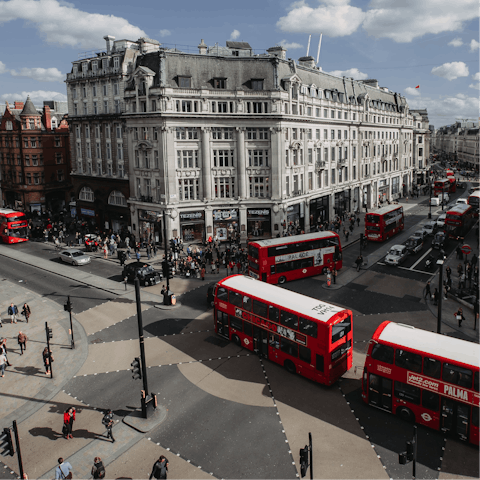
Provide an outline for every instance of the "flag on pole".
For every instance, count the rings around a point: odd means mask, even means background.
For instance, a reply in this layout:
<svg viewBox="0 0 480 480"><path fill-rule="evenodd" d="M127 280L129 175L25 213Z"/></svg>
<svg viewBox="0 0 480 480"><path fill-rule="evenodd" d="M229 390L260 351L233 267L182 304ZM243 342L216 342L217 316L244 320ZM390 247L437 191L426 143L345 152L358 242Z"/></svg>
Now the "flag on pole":
<svg viewBox="0 0 480 480"><path fill-rule="evenodd" d="M419 89L420 87L420 85L418 85L414 88Z"/></svg>

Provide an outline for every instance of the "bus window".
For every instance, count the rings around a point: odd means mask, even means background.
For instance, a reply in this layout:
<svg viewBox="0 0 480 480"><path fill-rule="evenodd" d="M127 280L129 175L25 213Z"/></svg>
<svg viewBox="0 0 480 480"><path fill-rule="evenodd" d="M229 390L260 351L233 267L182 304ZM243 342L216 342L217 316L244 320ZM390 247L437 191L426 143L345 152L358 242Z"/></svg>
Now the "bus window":
<svg viewBox="0 0 480 480"><path fill-rule="evenodd" d="M394 393L397 398L403 399L411 402L416 404L420 404L420 392L421 392L420 388L409 385L402 382L395 381Z"/></svg>
<svg viewBox="0 0 480 480"><path fill-rule="evenodd" d="M268 312L269 312L268 316L269 320L279 323L279 309L275 307L269 305L268 308Z"/></svg>
<svg viewBox="0 0 480 480"><path fill-rule="evenodd" d="M470 388L472 387L472 371L461 367L445 363L443 367L443 372L442 379L447 382L463 387Z"/></svg>
<svg viewBox="0 0 480 480"><path fill-rule="evenodd" d="M268 318L268 305L264 303L257 300L253 300L253 313L259 316L264 318Z"/></svg>
<svg viewBox="0 0 480 480"><path fill-rule="evenodd" d="M249 245L248 247L248 251L249 255L258 260L258 248L255 246Z"/></svg>
<svg viewBox="0 0 480 480"><path fill-rule="evenodd" d="M310 363L311 361L311 352L309 348L301 345L299 345L299 356L300 360L305 361L303 362Z"/></svg>
<svg viewBox="0 0 480 480"><path fill-rule="evenodd" d="M389 346L380 344L377 344L373 347L371 356L373 360L374 359L384 363L393 364L394 354L394 348Z"/></svg>
<svg viewBox="0 0 480 480"><path fill-rule="evenodd" d="M280 319L280 323L285 326L295 330L299 329L298 328L298 318L295 314L282 310L281 312Z"/></svg>
<svg viewBox="0 0 480 480"><path fill-rule="evenodd" d="M333 362L335 361L346 353L351 347L351 340L349 340L349 341L341 345L334 350L331 354L331 361Z"/></svg>
<svg viewBox="0 0 480 480"><path fill-rule="evenodd" d="M300 325L299 331L311 337L316 338L317 338L317 324L314 322L308 319L302 318L304 317L299 317Z"/></svg>
<svg viewBox="0 0 480 480"><path fill-rule="evenodd" d="M431 392L427 390L423 390L422 393L422 406L429 409L430 410L434 411L438 411L439 409L439 396L437 393Z"/></svg>
<svg viewBox="0 0 480 480"><path fill-rule="evenodd" d="M217 297L219 300L223 300L228 301L228 293L227 289L223 288L224 287L219 287L217 291Z"/></svg>
<svg viewBox="0 0 480 480"><path fill-rule="evenodd" d="M243 330L245 335L250 336L251 338L252 334L252 324L250 323L245 321L243 325L244 329Z"/></svg>
<svg viewBox="0 0 480 480"><path fill-rule="evenodd" d="M341 322L334 325L332 325L332 338L331 343L333 344L334 343L346 335L351 329L351 317L348 317Z"/></svg>
<svg viewBox="0 0 480 480"><path fill-rule="evenodd" d="M279 349L279 336L274 334L270 334L270 345L272 348Z"/></svg>
<svg viewBox="0 0 480 480"><path fill-rule="evenodd" d="M243 330L242 327L242 320L234 316L230 315L230 326L231 328L241 332Z"/></svg>
<svg viewBox="0 0 480 480"><path fill-rule="evenodd" d="M282 337L280 340L280 349L285 353L293 357L298 357L298 344L297 344L286 339Z"/></svg>
<svg viewBox="0 0 480 480"><path fill-rule="evenodd" d="M242 303L243 308L247 311L251 311L252 305L252 301L250 297L244 295L242 301L243 299L243 305Z"/></svg>
<svg viewBox="0 0 480 480"><path fill-rule="evenodd" d="M433 378L440 379L441 375L441 362L438 360L432 358L426 357L424 357L423 374Z"/></svg>
<svg viewBox="0 0 480 480"><path fill-rule="evenodd" d="M316 354L316 369L321 372L324 372L324 359L323 355Z"/></svg>
<svg viewBox="0 0 480 480"><path fill-rule="evenodd" d="M243 305L243 295L239 293L232 291L230 291L230 303L235 306L240 307L244 306Z"/></svg>
<svg viewBox="0 0 480 480"><path fill-rule="evenodd" d="M395 365L421 374L422 364L422 359L421 355L406 351L405 350L397 349L395 355Z"/></svg>

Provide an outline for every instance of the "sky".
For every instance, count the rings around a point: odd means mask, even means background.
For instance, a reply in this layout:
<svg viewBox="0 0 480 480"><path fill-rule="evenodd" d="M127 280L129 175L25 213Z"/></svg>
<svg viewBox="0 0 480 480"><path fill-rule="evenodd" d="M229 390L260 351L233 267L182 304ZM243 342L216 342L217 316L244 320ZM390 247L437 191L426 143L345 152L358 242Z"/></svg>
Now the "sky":
<svg viewBox="0 0 480 480"><path fill-rule="evenodd" d="M248 42L257 54L279 43L287 48L287 58L297 59L306 55L309 35L311 35L310 55L316 58L319 38L323 34L318 66L325 72L359 79L376 78L381 86L405 96L411 109L427 108L430 123L436 128L467 119L478 121L480 80L479 65L479 0L302 0L294 2L283 0L245 0L238 2L219 0L184 0L179 3L162 0L126 1L85 0L73 2L59 0L0 0L0 41L3 46L0 52L0 103L22 101L29 95L37 105L42 105L43 100L66 100L65 78L75 60L84 52L105 50L104 36L108 34L120 39L136 40L144 36L158 40L163 44L194 52L202 39L210 46L232 40Z"/></svg>

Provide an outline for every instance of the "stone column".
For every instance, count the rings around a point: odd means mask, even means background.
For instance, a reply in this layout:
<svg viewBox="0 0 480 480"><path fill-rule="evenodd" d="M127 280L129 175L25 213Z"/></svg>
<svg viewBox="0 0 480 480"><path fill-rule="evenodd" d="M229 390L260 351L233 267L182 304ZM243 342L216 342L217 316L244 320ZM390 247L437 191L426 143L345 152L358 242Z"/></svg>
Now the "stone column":
<svg viewBox="0 0 480 480"><path fill-rule="evenodd" d="M243 199L247 197L247 189L246 166L245 139L245 127L237 127L237 164L238 196Z"/></svg>
<svg viewBox="0 0 480 480"><path fill-rule="evenodd" d="M271 177L270 181L271 195L272 200L280 201L282 197L283 184L285 175L285 153L283 145L283 141L282 128L278 126L276 127L271 127L270 132L271 138L270 142L271 152L270 158L271 166Z"/></svg>
<svg viewBox="0 0 480 480"><path fill-rule="evenodd" d="M210 139L209 137L211 129L210 127L201 127L202 136L201 141L202 151L202 174L203 194L204 198L208 201L212 199L212 173L211 169L210 146Z"/></svg>

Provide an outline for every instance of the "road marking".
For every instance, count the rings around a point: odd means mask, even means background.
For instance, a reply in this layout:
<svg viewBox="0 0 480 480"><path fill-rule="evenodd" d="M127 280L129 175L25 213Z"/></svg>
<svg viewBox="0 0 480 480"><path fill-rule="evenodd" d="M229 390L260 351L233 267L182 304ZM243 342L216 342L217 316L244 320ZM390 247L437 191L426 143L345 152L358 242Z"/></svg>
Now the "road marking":
<svg viewBox="0 0 480 480"><path fill-rule="evenodd" d="M413 270L432 250L432 248L430 248L421 258L410 267L410 270Z"/></svg>
<svg viewBox="0 0 480 480"><path fill-rule="evenodd" d="M432 275L432 272L428 272L420 270L412 269L413 268L402 267L400 266L397 268L402 269L412 272L420 273L430 275Z"/></svg>

